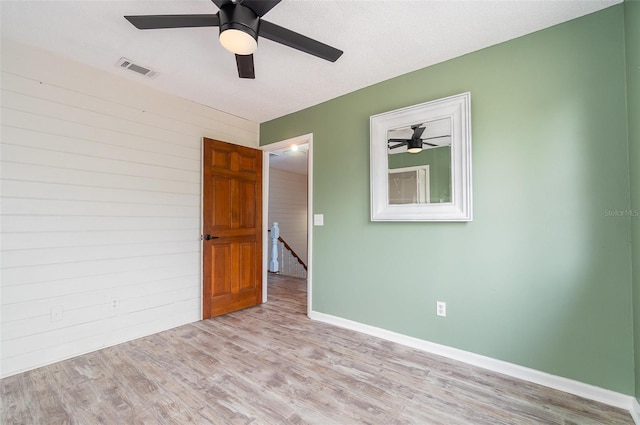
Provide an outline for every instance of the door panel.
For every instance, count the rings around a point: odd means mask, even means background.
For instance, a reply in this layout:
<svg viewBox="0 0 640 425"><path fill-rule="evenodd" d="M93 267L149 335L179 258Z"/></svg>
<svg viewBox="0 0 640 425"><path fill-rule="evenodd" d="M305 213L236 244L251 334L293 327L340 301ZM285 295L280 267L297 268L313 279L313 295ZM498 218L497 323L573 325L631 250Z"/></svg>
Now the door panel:
<svg viewBox="0 0 640 425"><path fill-rule="evenodd" d="M250 182L240 182L240 199L242 200L239 206L240 211L239 222L239 227L246 228L253 228L256 218L256 209L258 206L251 200L255 199L256 195L255 191L256 189L254 184Z"/></svg>
<svg viewBox="0 0 640 425"><path fill-rule="evenodd" d="M249 242L240 244L240 276L239 283L240 285L239 290L244 291L253 289L253 277L255 273L255 269L253 259L256 254L256 249L255 242Z"/></svg>
<svg viewBox="0 0 640 425"><path fill-rule="evenodd" d="M218 177L213 180L214 187L213 192L214 199L213 200L213 214L210 218L214 229L217 231L230 228L231 226L231 198L232 200L231 187L232 183L230 179L227 179Z"/></svg>
<svg viewBox="0 0 640 425"><path fill-rule="evenodd" d="M218 295L223 294L231 294L231 280L226 278L226 274L228 270L231 270L232 264L232 256L231 252L232 248L231 244L213 244L211 249L212 257L212 277L213 293Z"/></svg>
<svg viewBox="0 0 640 425"><path fill-rule="evenodd" d="M262 151L204 138L203 220L204 237L203 246L203 317L208 318L256 305L262 303Z"/></svg>
<svg viewBox="0 0 640 425"><path fill-rule="evenodd" d="M252 172L256 167L256 160L257 159L252 156L244 155L239 155L239 171L252 173Z"/></svg>

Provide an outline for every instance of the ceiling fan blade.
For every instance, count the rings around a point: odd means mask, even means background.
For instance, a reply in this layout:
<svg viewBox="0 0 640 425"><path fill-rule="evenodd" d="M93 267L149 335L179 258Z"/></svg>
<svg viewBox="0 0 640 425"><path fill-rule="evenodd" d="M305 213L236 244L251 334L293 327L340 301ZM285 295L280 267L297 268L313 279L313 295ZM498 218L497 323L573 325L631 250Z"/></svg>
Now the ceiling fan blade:
<svg viewBox="0 0 640 425"><path fill-rule="evenodd" d="M429 140L434 139L445 138L452 137L449 135L444 135L442 136L437 136L424 138L421 140Z"/></svg>
<svg viewBox="0 0 640 425"><path fill-rule="evenodd" d="M259 36L266 38L273 41L304 52L332 62L335 62L343 53L342 51L290 30L261 19L260 23Z"/></svg>
<svg viewBox="0 0 640 425"><path fill-rule="evenodd" d="M282 0L243 0L242 2L243 6L245 6L251 9L260 17L264 15L277 5Z"/></svg>
<svg viewBox="0 0 640 425"><path fill-rule="evenodd" d="M409 139L405 139L393 138L392 139L388 139L388 143L403 143L405 144L409 142Z"/></svg>
<svg viewBox="0 0 640 425"><path fill-rule="evenodd" d="M406 141L405 143L400 143L393 146L389 146L389 149L395 149L400 147L403 146L407 145Z"/></svg>
<svg viewBox="0 0 640 425"><path fill-rule="evenodd" d="M414 129L413 139L420 139L422 135L426 128L424 127L418 127Z"/></svg>
<svg viewBox="0 0 640 425"><path fill-rule="evenodd" d="M253 55L239 55L235 54L238 72L238 77L246 79L255 79Z"/></svg>
<svg viewBox="0 0 640 425"><path fill-rule="evenodd" d="M441 145L429 143L424 140L429 140L436 139L447 138L451 136L449 135L444 135L442 136L438 136L430 137L422 139L423 140L423 144L430 146L437 147L448 146L446 145Z"/></svg>
<svg viewBox="0 0 640 425"><path fill-rule="evenodd" d="M212 1L218 8L222 8L222 6L228 3L232 3L234 1L230 0L212 0Z"/></svg>
<svg viewBox="0 0 640 425"><path fill-rule="evenodd" d="M137 28L142 30L151 29L176 28L193 27L210 27L219 26L219 19L217 14L195 14L193 15L150 15L124 16L127 20Z"/></svg>

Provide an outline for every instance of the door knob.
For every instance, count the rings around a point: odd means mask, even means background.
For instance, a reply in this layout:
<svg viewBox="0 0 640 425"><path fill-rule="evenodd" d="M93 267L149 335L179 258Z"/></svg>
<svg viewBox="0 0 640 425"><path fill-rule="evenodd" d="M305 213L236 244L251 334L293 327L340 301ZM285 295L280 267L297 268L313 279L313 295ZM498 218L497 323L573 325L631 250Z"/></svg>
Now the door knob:
<svg viewBox="0 0 640 425"><path fill-rule="evenodd" d="M220 237L209 235L211 234L206 234L204 238L206 240L210 240L217 239Z"/></svg>

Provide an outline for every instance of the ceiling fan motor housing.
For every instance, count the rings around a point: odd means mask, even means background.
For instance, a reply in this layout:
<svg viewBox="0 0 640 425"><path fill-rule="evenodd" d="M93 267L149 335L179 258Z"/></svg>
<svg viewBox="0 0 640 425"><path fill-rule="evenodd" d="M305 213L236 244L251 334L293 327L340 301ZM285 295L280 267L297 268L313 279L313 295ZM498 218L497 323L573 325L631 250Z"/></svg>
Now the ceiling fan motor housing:
<svg viewBox="0 0 640 425"><path fill-rule="evenodd" d="M422 140L420 139L413 138L407 141L407 148L410 150L422 150Z"/></svg>
<svg viewBox="0 0 640 425"><path fill-rule="evenodd" d="M259 21L258 15L251 9L241 4L236 4L229 2L221 7L219 11L219 23L220 34L227 30L232 29L238 30L246 33L252 36L257 41L258 37Z"/></svg>

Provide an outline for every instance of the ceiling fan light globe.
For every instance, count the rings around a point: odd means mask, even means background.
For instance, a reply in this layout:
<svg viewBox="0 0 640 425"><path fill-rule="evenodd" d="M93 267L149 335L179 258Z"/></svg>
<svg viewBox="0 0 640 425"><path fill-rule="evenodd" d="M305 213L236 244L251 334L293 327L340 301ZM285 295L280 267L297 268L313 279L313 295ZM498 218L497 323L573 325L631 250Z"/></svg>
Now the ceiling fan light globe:
<svg viewBox="0 0 640 425"><path fill-rule="evenodd" d="M411 147L407 149L407 153L408 152L413 154L418 153L422 151L422 148L420 147Z"/></svg>
<svg viewBox="0 0 640 425"><path fill-rule="evenodd" d="M230 28L221 32L219 36L219 40L222 46L227 50L235 54L242 55L249 55L254 53L257 48L257 40L251 35L241 30Z"/></svg>

